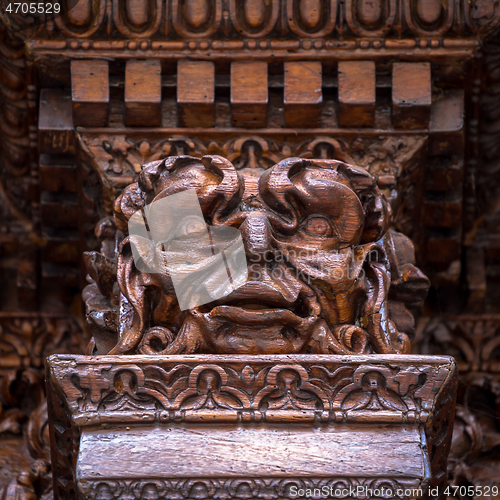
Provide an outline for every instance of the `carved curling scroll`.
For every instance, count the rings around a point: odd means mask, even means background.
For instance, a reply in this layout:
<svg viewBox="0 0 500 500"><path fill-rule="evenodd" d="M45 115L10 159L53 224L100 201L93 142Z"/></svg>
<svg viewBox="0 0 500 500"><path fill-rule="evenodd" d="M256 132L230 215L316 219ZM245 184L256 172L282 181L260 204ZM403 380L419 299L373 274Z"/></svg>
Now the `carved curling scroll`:
<svg viewBox="0 0 500 500"><path fill-rule="evenodd" d="M413 245L407 237L390 229L391 213L389 205L369 173L362 168L339 161L290 158L269 168L249 167L237 171L231 162L219 156L190 157L180 156L145 164L136 182L124 189L114 206L117 252L98 253L90 251L85 257L90 283L84 291L89 327L94 336L89 352L96 354L182 354L191 353L290 354L306 353L323 354L409 353L414 324L412 313L427 294L428 280L414 265ZM156 239L149 248L146 260L140 264L133 246L137 238L128 233L134 214L151 214L151 203L189 189L195 190L204 220L201 224L212 230L240 231L248 269L246 280L235 283L213 301L185 309L178 288L179 271L167 266L180 254ZM188 266L199 265L197 245L207 236L205 230L185 234L182 253L194 256ZM166 218L150 227L153 233L167 227ZM147 262L168 262L155 271L143 265ZM208 291L215 278L205 274L202 283Z"/></svg>

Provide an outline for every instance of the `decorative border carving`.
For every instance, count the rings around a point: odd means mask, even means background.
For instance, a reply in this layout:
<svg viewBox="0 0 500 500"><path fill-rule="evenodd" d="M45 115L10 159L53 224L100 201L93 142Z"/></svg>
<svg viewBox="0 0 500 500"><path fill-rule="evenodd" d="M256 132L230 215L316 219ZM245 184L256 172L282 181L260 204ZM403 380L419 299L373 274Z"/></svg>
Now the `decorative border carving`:
<svg viewBox="0 0 500 500"><path fill-rule="evenodd" d="M420 320L415 341L415 351L425 354L440 354L444 352L454 356L459 372L477 372L482 371L496 373L500 373L500 315L495 314L485 315L470 315L447 316L442 318L424 318Z"/></svg>
<svg viewBox="0 0 500 500"><path fill-rule="evenodd" d="M448 357L376 355L366 356L314 356L306 355L232 356L206 355L178 356L83 356L58 355L50 357L47 365L48 395L51 429L52 464L54 473L56 498L66 495L73 499L75 494L74 459L78 453L79 436L82 428L114 424L120 426L183 423L187 425L227 423L231 424L280 423L309 425L313 427L354 423L377 426L383 424L419 426L430 457L432 485L441 485L445 477L445 468L451 435L457 376L453 359ZM245 488L245 498L280 498L293 482L270 478L261 480L225 478L209 479L203 478L123 482L104 479L83 484L89 498L98 498L101 493L110 498L145 498L145 492L153 495L146 498L186 498L199 488L199 493L212 498L232 498L239 495L239 488ZM372 484L373 479L351 478L298 479L304 487L334 484ZM376 480L388 485L395 482L388 478ZM405 480L399 480L402 486L409 485Z"/></svg>
<svg viewBox="0 0 500 500"><path fill-rule="evenodd" d="M312 425L365 421L385 423L425 423L434 412L436 401L454 376L455 370L452 358L407 357L400 361L398 356L356 356L345 358L334 356L229 356L118 356L100 356L96 357L57 355L49 358L49 378L55 389L67 402L72 422L79 427L98 425L106 422L139 423L197 421L205 415L214 420L246 423L288 421L289 413L296 413L294 420L308 422Z"/></svg>
<svg viewBox="0 0 500 500"><path fill-rule="evenodd" d="M358 487L362 491L383 489L394 491L401 490L416 489L420 487L420 481L410 478L399 478L395 480L389 477L374 479L342 477L335 478L281 479L261 479L239 478L223 479L191 478L179 480L164 480L156 479L140 481L121 481L105 480L93 482L85 482L83 492L89 500L129 498L146 499L175 499L194 498L235 499L272 499L291 498L290 490L294 485L298 490L315 489L331 492L337 490L357 491ZM350 494L341 498L359 498Z"/></svg>
<svg viewBox="0 0 500 500"><path fill-rule="evenodd" d="M500 9L497 1L475 0L468 2L461 0L448 0L444 6L442 2L423 3L412 0L377 0L373 2L358 2L355 9L349 0L345 8L338 9L336 0L319 0L313 9L308 2L292 0L271 0L267 6L260 0L250 0L246 3L220 0L198 0L188 3L177 0L145 0L138 5L133 1L80 0L79 9L61 16L46 15L45 23L31 28L32 18L7 16L4 7L2 18L5 24L15 30L25 30L29 37L54 36L54 22L64 36L71 38L107 38L118 31L127 38L134 39L170 34L187 39L211 38L215 36L228 36L244 38L263 37L273 30L281 37L297 35L303 38L313 39L331 34L364 37L368 39L378 39L382 33L388 32L398 37L403 33L415 37L438 37L468 28L469 34L486 34L500 20ZM395 12L401 13L400 18L395 23ZM160 27L165 16L165 26Z"/></svg>

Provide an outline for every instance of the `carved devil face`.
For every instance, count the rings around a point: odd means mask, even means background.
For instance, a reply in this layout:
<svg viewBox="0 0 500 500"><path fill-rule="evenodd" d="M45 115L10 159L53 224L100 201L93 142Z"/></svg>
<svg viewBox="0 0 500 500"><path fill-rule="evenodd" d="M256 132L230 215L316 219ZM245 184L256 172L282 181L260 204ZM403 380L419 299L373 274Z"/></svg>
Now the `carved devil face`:
<svg viewBox="0 0 500 500"><path fill-rule="evenodd" d="M282 161L268 170L252 169L237 170L228 160L217 156L206 156L201 159L180 156L145 165L137 183L126 188L115 204L115 218L118 229L125 232L133 214L159 199L192 189L196 190L205 224L211 227L229 227L239 230L246 254L248 269L247 281L223 298L181 312L169 272L149 273L138 269L133 258L130 237L125 237L120 246L117 276L121 294L118 342L110 354L137 352L148 354L173 354L201 352L254 354L289 353L322 353L409 352L408 332L400 331L389 318L388 296L391 283L391 259L393 281L418 292L418 301L427 290L427 279L413 265L395 257L394 238L387 232L390 222L390 209L371 176L363 169L334 160L304 160L297 157ZM408 313L403 305L399 308L399 323L407 322ZM188 231L186 248L196 245L196 230L191 239ZM155 251L161 260L164 249L158 246ZM402 273L401 265L407 265L406 274Z"/></svg>

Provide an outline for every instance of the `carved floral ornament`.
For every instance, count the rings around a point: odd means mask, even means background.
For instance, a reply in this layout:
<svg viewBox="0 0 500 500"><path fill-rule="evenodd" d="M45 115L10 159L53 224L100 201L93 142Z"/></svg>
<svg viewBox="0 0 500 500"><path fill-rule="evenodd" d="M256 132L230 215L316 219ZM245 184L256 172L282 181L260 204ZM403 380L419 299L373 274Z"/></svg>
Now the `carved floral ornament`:
<svg viewBox="0 0 500 500"><path fill-rule="evenodd" d="M219 156L190 157L178 156L145 164L136 182L126 187L114 204L114 221L108 219L99 223L98 232L108 234L99 253L90 251L85 257L90 283L84 291L88 324L94 336L88 351L94 354L179 354L202 353L273 354L311 353L322 354L409 353L413 329L413 318L409 310L418 306L427 293L429 281L414 265L413 245L407 237L390 229L391 209L370 174L365 169L334 160L286 159L268 169L246 168L237 171L229 161ZM219 299L182 311L169 272L148 272L136 264L128 231L130 218L153 202L187 190L195 190L207 227L237 229L241 235L248 266L247 282ZM187 248L196 246L196 236L187 233ZM165 250L158 245L153 250L160 258Z"/></svg>

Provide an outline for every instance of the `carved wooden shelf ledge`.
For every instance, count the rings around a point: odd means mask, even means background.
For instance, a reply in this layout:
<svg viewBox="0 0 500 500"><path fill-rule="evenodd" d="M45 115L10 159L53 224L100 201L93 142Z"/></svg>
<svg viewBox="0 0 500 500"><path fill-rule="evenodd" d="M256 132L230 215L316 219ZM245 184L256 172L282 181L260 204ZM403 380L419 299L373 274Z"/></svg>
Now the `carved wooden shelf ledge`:
<svg viewBox="0 0 500 500"><path fill-rule="evenodd" d="M410 490L423 489L420 498L429 497L429 489L443 484L453 421L457 378L454 359L441 356L378 355L353 356L327 355L195 355L149 356L145 355L99 356L53 355L48 360L47 377L55 498L109 499L114 498L292 498L296 490L309 488L358 489L356 495L367 489L385 488L384 498L411 497Z"/></svg>

